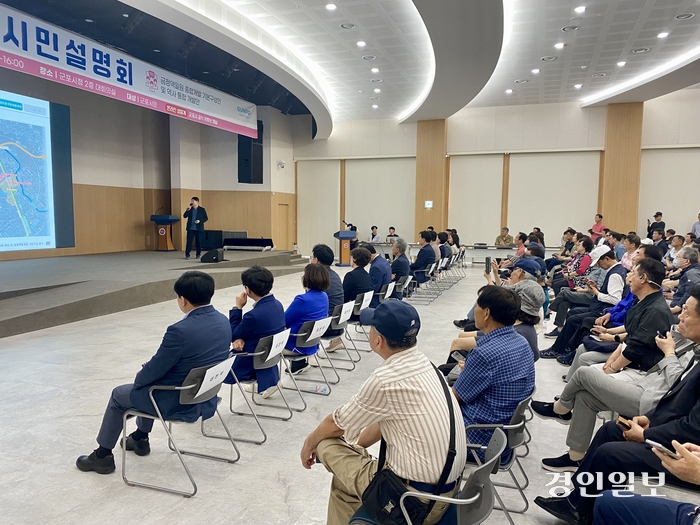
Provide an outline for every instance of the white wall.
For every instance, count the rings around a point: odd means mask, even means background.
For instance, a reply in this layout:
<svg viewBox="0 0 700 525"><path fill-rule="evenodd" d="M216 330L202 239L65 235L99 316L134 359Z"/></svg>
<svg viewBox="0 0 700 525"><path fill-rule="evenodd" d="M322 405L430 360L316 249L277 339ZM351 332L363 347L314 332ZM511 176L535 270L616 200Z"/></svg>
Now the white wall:
<svg viewBox="0 0 700 525"><path fill-rule="evenodd" d="M271 191L285 193L295 193L294 158L293 129L293 117L283 115L277 110L272 108L269 115L270 139L269 143L270 147L270 159ZM280 161L284 162L285 167L281 168L277 163Z"/></svg>
<svg viewBox="0 0 700 525"><path fill-rule="evenodd" d="M545 150L595 148L602 149L604 145L606 108L581 108L579 103L561 103L557 104L529 105L477 108L466 107L448 119L448 139L447 150L448 154L470 152L510 152L522 150Z"/></svg>
<svg viewBox="0 0 700 525"><path fill-rule="evenodd" d="M415 158L398 158L394 159L380 159L350 160L346 161L346 221L358 226L358 240L366 240L370 234L372 225L377 225L379 233L383 237L387 235L389 226L395 226L397 234L403 237L409 242L413 242L415 223L415 191L416 169Z"/></svg>
<svg viewBox="0 0 700 525"><path fill-rule="evenodd" d="M643 150L642 155L639 203L639 212L637 232L646 236L647 217L653 221L653 214L657 211L661 211L667 228L674 228L681 236L690 231L700 212L700 204L697 191L700 187L700 148L688 148L690 149Z"/></svg>
<svg viewBox="0 0 700 525"><path fill-rule="evenodd" d="M644 109L642 147L659 146L669 146L700 145L700 89L684 89L644 103Z"/></svg>
<svg viewBox="0 0 700 525"><path fill-rule="evenodd" d="M340 161L327 160L325 161L299 161L297 165L297 183L298 187L297 204L297 242L303 255L308 256L313 246L318 243L324 243L330 246L338 257L338 241L332 236L338 229L340 222Z"/></svg>
<svg viewBox="0 0 700 525"><path fill-rule="evenodd" d="M484 242L491 244L500 231L501 203L502 189L503 155L470 155L468 156L455 156L450 158L450 179L448 227L457 229L462 243L469 244L476 242Z"/></svg>
<svg viewBox="0 0 700 525"><path fill-rule="evenodd" d="M395 119L359 121L349 121L335 122L333 132L328 140L312 140L311 135L311 117L307 115L293 117L294 135L294 155L296 159L336 158L343 159L355 157L390 156L415 156L417 123L399 124Z"/></svg>
<svg viewBox="0 0 700 525"><path fill-rule="evenodd" d="M547 246L558 245L563 231L569 226L581 231L586 231L592 226L597 209L597 201L600 154L596 152L568 152L564 153L532 154L512 154L510 160L510 173L508 224L512 232L522 231L528 234L534 226L540 227L544 233Z"/></svg>

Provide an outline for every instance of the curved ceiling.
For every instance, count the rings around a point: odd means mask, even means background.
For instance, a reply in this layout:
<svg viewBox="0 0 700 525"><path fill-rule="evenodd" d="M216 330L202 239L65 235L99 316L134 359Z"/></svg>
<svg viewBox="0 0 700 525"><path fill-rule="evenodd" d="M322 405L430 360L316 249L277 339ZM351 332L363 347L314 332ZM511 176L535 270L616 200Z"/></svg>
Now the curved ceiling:
<svg viewBox="0 0 700 525"><path fill-rule="evenodd" d="M405 121L412 121L447 118L463 108L482 90L493 73L501 54L504 32L504 16L503 5L500 1L490 0L468 0L442 1L438 10L434 0L413 0L427 27L434 49L436 65L433 85L422 104L417 104L412 113L405 116Z"/></svg>
<svg viewBox="0 0 700 525"><path fill-rule="evenodd" d="M468 107L567 102L578 101L633 79L688 52L700 44L700 15L678 20L674 17L688 13L692 15L700 14L700 4L695 0L577 0L570 2L543 0L505 0L513 3L512 34L502 54L493 76L479 95L470 103ZM552 57L552 61L543 61L542 57ZM585 8L584 12L576 12L577 7ZM658 37L663 32L669 33L667 37ZM558 42L565 45L559 48L555 47Z"/></svg>

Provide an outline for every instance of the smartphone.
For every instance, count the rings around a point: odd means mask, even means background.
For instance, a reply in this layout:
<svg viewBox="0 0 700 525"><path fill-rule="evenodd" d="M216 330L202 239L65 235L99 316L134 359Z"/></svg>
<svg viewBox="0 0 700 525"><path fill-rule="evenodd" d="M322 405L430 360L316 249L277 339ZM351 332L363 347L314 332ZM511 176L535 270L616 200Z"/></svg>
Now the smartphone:
<svg viewBox="0 0 700 525"><path fill-rule="evenodd" d="M665 333L661 333L663 332L657 330L657 333L658 337L663 338L661 339L666 339L667 337Z"/></svg>
<svg viewBox="0 0 700 525"><path fill-rule="evenodd" d="M456 351L451 354L451 357L458 362L466 361L464 355L459 352Z"/></svg>
<svg viewBox="0 0 700 525"><path fill-rule="evenodd" d="M619 415L616 422L619 427L620 427L624 430L628 431L632 428L629 420L626 419Z"/></svg>
<svg viewBox="0 0 700 525"><path fill-rule="evenodd" d="M672 451L660 444L656 442L647 439L645 442L661 452L665 455L672 458L677 460L681 459L681 456L675 452Z"/></svg>
<svg viewBox="0 0 700 525"><path fill-rule="evenodd" d="M489 256L488 255L485 259L485 271L488 273L492 272L491 271L491 257Z"/></svg>
<svg viewBox="0 0 700 525"><path fill-rule="evenodd" d="M591 339L596 340L594 341L602 342L602 339L597 335L597 332L595 333L592 332L590 335Z"/></svg>

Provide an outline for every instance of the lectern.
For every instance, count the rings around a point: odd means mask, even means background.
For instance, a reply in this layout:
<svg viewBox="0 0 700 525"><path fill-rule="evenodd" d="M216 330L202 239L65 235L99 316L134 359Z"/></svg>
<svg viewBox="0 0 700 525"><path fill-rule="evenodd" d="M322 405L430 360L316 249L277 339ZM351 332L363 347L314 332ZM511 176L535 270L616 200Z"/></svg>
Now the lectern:
<svg viewBox="0 0 700 525"><path fill-rule="evenodd" d="M156 224L157 240L155 251L176 251L172 242L172 238L171 227L173 223L178 222L181 218L171 215L151 215L150 220Z"/></svg>
<svg viewBox="0 0 700 525"><path fill-rule="evenodd" d="M349 266L350 262L350 241L356 237L357 233L356 231L341 230L335 233L333 236L339 240L340 248L340 253L338 266Z"/></svg>

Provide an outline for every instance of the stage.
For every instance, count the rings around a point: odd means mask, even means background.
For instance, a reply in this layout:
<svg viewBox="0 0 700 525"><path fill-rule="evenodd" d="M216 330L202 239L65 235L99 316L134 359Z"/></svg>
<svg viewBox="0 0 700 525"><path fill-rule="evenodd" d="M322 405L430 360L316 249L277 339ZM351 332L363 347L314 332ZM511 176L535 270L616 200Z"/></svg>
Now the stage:
<svg viewBox="0 0 700 525"><path fill-rule="evenodd" d="M288 251L249 252L243 251L225 251L225 262L206 264L192 258L185 261L182 252L141 251L0 262L0 338L73 322L169 300L174 297L173 284L184 271L197 269L209 273L215 278L217 289L239 285L242 271L255 264L268 267L276 277L302 271L306 261Z"/></svg>

